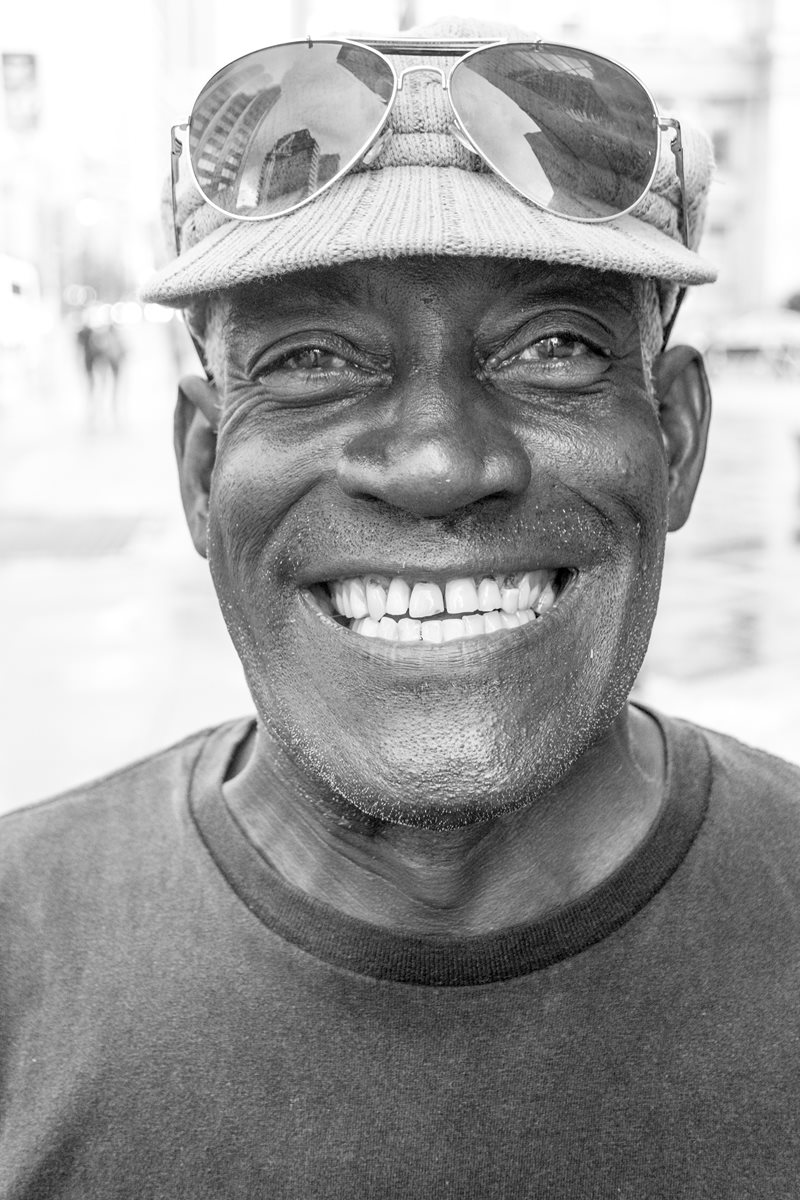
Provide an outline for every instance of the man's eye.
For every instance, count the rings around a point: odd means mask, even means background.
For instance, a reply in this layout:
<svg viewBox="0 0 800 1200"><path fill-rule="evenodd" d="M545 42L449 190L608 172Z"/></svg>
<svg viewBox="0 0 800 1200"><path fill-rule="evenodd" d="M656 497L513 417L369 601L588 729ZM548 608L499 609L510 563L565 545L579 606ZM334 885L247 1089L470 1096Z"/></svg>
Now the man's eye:
<svg viewBox="0 0 800 1200"><path fill-rule="evenodd" d="M294 371L321 371L340 370L347 367L346 359L322 347L310 346L287 354L271 365L269 369L273 371L279 370Z"/></svg>
<svg viewBox="0 0 800 1200"><path fill-rule="evenodd" d="M325 403L360 394L378 385L386 377L387 367L383 361L340 338L322 338L318 341L295 338L293 344L276 345L245 366L248 382L258 388L261 399L281 403L285 401L293 406Z"/></svg>
<svg viewBox="0 0 800 1200"><path fill-rule="evenodd" d="M560 359L570 359L590 354L592 350L585 341L566 335L552 335L533 342L512 357L522 361Z"/></svg>
<svg viewBox="0 0 800 1200"><path fill-rule="evenodd" d="M519 337L516 346L512 343L486 361L484 368L499 386L519 387L523 389L548 389L567 390L591 386L602 378L610 364L611 352L587 338L571 332L557 332L523 342Z"/></svg>

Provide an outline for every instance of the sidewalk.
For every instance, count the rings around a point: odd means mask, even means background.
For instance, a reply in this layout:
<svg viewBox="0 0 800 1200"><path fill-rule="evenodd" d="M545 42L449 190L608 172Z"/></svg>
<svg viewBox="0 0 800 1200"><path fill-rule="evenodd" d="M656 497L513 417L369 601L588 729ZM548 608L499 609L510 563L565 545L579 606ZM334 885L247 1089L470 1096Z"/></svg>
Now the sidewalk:
<svg viewBox="0 0 800 1200"><path fill-rule="evenodd" d="M73 785L164 746L200 727L253 709L217 607L205 562L196 555L185 529L175 473L171 433L174 386L168 361L157 341L158 330L146 330L149 343L131 365L123 422L117 430L107 420L88 430L79 376L66 372L57 404L43 400L0 417L0 428L10 466L0 482L0 592L3 615L2 675L0 679L0 812Z"/></svg>
<svg viewBox="0 0 800 1200"><path fill-rule="evenodd" d="M194 552L184 526L171 449L174 368L157 329L142 329L140 353L132 355L122 425L116 430L107 421L87 430L80 379L65 348L54 347L58 399L18 394L0 410L0 430L7 466L0 481L0 592L3 620L0 690L0 811L27 803L122 765L205 725L253 710L203 562ZM644 702L721 729L800 763L800 542L796 542L800 417L794 386L719 380L717 410L705 478L689 527L670 538L660 612L637 694Z"/></svg>

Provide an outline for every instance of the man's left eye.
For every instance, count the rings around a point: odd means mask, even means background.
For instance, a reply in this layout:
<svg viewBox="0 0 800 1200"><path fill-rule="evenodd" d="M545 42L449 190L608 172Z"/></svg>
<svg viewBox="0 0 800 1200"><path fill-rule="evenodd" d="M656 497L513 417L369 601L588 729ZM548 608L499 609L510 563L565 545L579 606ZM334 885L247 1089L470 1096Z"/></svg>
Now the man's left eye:
<svg viewBox="0 0 800 1200"><path fill-rule="evenodd" d="M602 378L610 364L611 352L593 340L569 331L551 333L532 338L522 335L486 361L483 368L498 386L518 387L524 390L572 390L591 386Z"/></svg>
<svg viewBox="0 0 800 1200"><path fill-rule="evenodd" d="M587 355L593 352L586 342L578 338L561 334L548 336L531 343L512 357L522 361L557 359L569 359Z"/></svg>

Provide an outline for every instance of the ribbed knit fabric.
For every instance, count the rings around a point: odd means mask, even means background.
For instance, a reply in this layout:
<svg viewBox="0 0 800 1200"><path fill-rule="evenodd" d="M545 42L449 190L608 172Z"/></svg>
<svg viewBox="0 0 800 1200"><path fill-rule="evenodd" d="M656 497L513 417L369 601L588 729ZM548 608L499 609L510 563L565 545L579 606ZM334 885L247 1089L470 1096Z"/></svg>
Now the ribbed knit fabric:
<svg viewBox="0 0 800 1200"><path fill-rule="evenodd" d="M374 164L358 166L311 203L275 220L234 221L204 202L194 186L180 188L178 216L182 254L147 283L143 298L182 307L199 295L267 277L349 261L419 254L524 258L650 277L661 282L662 310L668 312L678 286L708 282L717 276L713 267L683 245L678 232L678 184L673 157L664 136L654 186L631 214L609 223L587 225L541 211L518 195L449 132L454 115L437 75L408 76L388 120L391 135ZM712 167L710 144L699 131L683 125L685 169L692 246L699 243ZM523 32L485 22L441 21L414 31L425 37L528 36ZM165 196L171 237L169 189ZM455 60L433 59L439 68ZM402 59L403 67L426 59Z"/></svg>

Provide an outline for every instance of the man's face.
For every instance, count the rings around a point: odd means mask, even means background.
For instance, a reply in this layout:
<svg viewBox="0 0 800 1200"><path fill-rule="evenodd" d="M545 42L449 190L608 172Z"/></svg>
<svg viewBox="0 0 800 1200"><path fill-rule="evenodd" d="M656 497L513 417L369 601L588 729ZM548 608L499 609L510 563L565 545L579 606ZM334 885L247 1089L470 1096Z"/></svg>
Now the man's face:
<svg viewBox="0 0 800 1200"><path fill-rule="evenodd" d="M582 270L488 259L399 259L297 274L234 294L225 328L221 419L210 502L208 557L221 605L262 720L300 767L311 788L333 789L368 814L405 823L438 826L475 820L519 805L549 789L608 728L624 703L642 660L655 614L667 520L667 469L661 430L645 380L630 282Z"/></svg>

